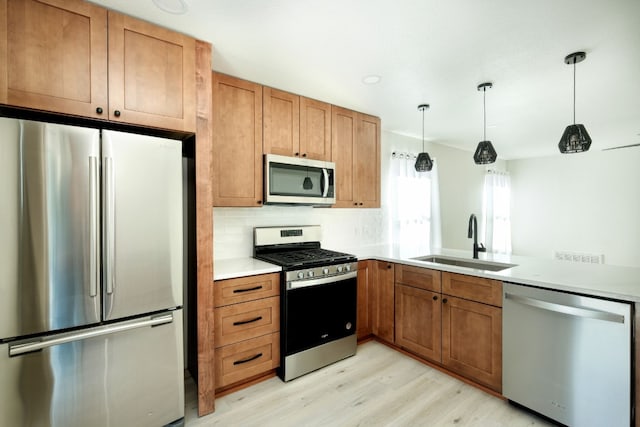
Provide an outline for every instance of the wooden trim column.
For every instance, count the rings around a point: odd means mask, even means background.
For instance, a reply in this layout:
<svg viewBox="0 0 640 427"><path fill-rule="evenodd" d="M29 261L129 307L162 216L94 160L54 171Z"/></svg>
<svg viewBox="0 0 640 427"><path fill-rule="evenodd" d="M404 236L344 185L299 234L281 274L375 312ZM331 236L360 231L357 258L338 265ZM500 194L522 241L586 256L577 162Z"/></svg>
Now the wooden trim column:
<svg viewBox="0 0 640 427"><path fill-rule="evenodd" d="M203 416L214 411L215 388L214 365L214 334L213 239L212 159L212 79L211 66L212 48L210 43L196 41L196 140L195 147L196 223L197 293L197 353L198 375L197 381L198 415Z"/></svg>

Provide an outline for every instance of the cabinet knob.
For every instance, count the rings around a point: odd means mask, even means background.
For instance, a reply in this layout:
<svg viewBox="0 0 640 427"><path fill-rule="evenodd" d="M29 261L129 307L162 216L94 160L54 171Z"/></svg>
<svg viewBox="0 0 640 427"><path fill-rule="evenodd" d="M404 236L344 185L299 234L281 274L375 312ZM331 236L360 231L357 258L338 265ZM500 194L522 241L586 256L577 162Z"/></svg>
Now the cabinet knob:
<svg viewBox="0 0 640 427"><path fill-rule="evenodd" d="M101 107L97 107L96 109L96 113L98 114L102 114L103 113L103 109Z"/></svg>
<svg viewBox="0 0 640 427"><path fill-rule="evenodd" d="M387 266L387 269L391 269L392 267L391 263L390 265L389 263Z"/></svg>
<svg viewBox="0 0 640 427"><path fill-rule="evenodd" d="M443 298L442 302L445 303L447 303L447 298Z"/></svg>
<svg viewBox="0 0 640 427"><path fill-rule="evenodd" d="M259 200L258 199L257 204L261 205L259 204L262 204L262 202L263 201Z"/></svg>
<svg viewBox="0 0 640 427"><path fill-rule="evenodd" d="M364 203L360 202L359 205L362 206L363 204Z"/></svg>
<svg viewBox="0 0 640 427"><path fill-rule="evenodd" d="M295 154L296 157L300 155L299 154L297 151Z"/></svg>
<svg viewBox="0 0 640 427"><path fill-rule="evenodd" d="M437 301L438 297L439 296L433 296L433 300L436 301Z"/></svg>
<svg viewBox="0 0 640 427"><path fill-rule="evenodd" d="M355 201L354 206L357 206L359 204L356 202Z"/></svg>
<svg viewBox="0 0 640 427"><path fill-rule="evenodd" d="M305 153L301 156L303 157L307 157L307 154Z"/></svg>
<svg viewBox="0 0 640 427"><path fill-rule="evenodd" d="M115 117L120 117L121 113L119 110L115 110L114 113Z"/></svg>

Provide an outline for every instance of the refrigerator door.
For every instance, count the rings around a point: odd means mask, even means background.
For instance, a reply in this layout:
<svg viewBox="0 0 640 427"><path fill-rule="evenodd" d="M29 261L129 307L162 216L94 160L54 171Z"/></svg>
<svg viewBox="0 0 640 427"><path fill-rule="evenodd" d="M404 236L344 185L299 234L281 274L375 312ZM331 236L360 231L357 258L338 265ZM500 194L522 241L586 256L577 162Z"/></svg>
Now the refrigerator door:
<svg viewBox="0 0 640 427"><path fill-rule="evenodd" d="M100 150L98 130L2 118L0 122L0 129L3 139L0 149L0 198L3 204L0 214L0 339L90 324L100 321L99 264L100 253L99 234L99 168Z"/></svg>
<svg viewBox="0 0 640 427"><path fill-rule="evenodd" d="M42 340L15 342L0 345L0 400L2 407L0 414L0 426L49 426L54 427L117 426L162 426L184 417L184 382L182 344L182 311L177 310L153 316L46 337Z"/></svg>
<svg viewBox="0 0 640 427"><path fill-rule="evenodd" d="M103 131L103 264L104 320L115 319L175 307L182 306L183 255L182 186L182 145L180 141L112 131Z"/></svg>

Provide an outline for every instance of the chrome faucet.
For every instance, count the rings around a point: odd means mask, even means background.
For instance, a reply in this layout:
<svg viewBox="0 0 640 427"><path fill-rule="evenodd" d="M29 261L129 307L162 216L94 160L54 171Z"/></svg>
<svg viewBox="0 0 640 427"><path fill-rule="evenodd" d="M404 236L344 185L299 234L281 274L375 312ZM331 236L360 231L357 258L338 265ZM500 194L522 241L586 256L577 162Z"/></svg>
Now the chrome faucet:
<svg viewBox="0 0 640 427"><path fill-rule="evenodd" d="M478 244L477 239L477 220L475 214L471 214L469 219L468 232L468 238L473 238L473 258L478 260L478 252L486 252L486 249L482 243Z"/></svg>

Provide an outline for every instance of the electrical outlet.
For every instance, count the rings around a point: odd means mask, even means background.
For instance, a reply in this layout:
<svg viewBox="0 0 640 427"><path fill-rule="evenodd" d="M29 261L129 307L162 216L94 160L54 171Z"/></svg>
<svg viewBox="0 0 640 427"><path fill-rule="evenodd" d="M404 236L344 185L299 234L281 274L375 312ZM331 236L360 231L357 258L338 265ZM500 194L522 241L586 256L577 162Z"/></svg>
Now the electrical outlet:
<svg viewBox="0 0 640 427"><path fill-rule="evenodd" d="M557 260L578 263L604 264L604 254L583 253L579 252L563 251L554 251L554 258Z"/></svg>

